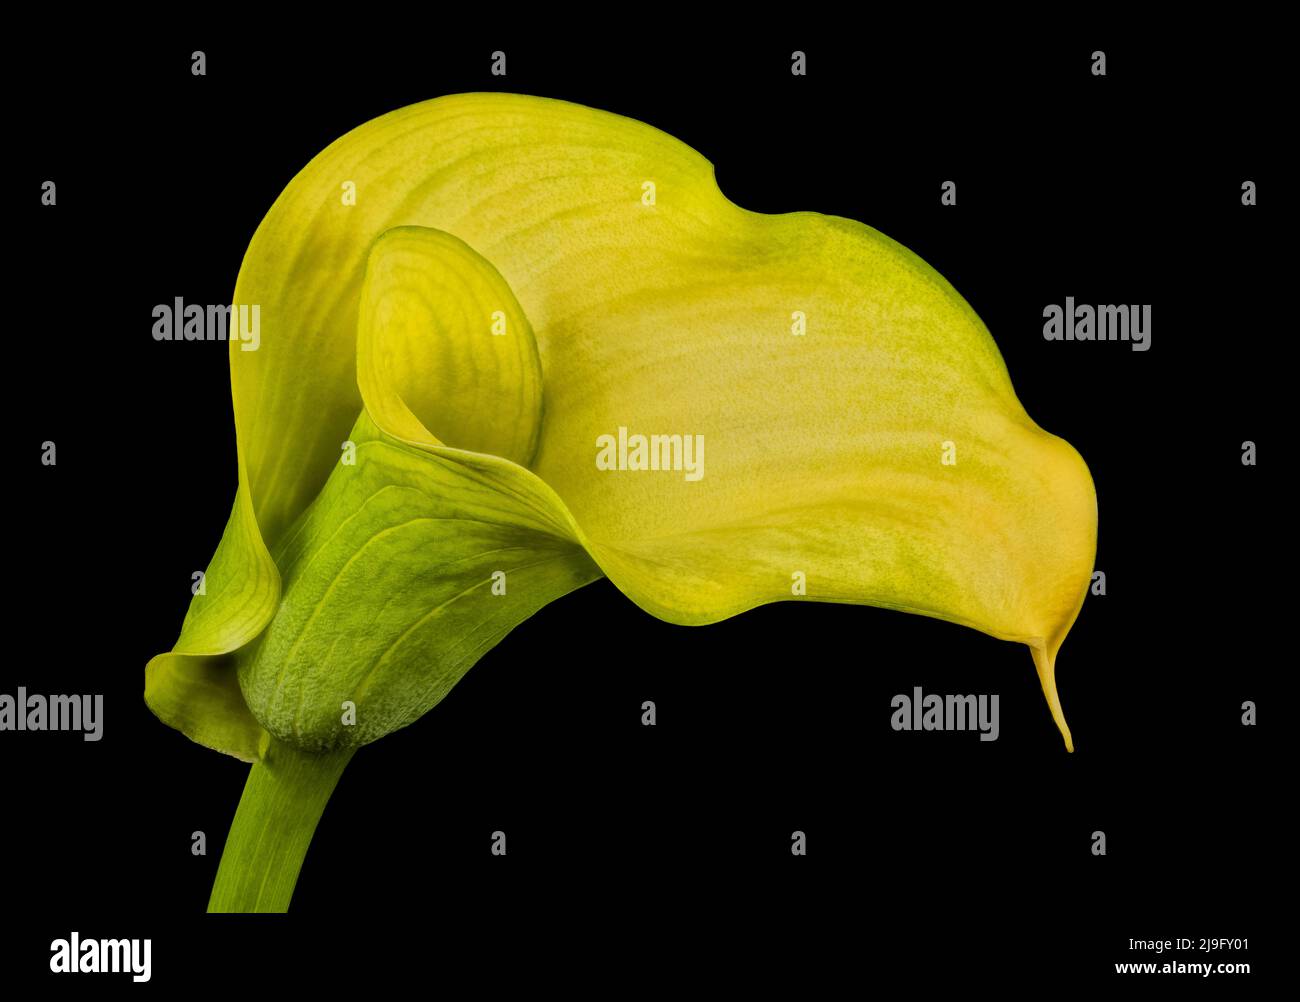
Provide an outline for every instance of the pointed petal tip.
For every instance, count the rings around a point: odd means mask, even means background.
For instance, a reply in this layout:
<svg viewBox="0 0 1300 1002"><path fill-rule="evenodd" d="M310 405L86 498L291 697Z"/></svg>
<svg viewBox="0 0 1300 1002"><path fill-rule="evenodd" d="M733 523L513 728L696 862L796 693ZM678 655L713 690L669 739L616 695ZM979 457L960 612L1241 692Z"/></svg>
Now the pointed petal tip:
<svg viewBox="0 0 1300 1002"><path fill-rule="evenodd" d="M1049 653L1044 645L1034 644L1031 649L1037 673L1053 719L1061 733L1067 752L1071 753L1075 750L1070 730L1066 722L1056 686L1054 669L1055 651Z"/></svg>

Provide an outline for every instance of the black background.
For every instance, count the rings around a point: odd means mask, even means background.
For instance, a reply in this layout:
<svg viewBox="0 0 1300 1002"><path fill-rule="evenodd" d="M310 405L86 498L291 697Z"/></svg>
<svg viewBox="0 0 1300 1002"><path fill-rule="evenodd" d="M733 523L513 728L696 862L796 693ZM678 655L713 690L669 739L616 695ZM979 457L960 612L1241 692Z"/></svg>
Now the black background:
<svg viewBox="0 0 1300 1002"><path fill-rule="evenodd" d="M1250 937L1250 953L1174 960L1250 960L1260 982L1276 950L1265 915L1280 874L1279 633L1289 622L1278 474L1289 441L1278 414L1294 319L1283 311L1281 104L1272 56L1227 36L1147 44L1113 31L1072 31L1017 43L844 33L815 40L793 32L688 43L662 25L573 42L479 31L354 38L343 27L309 43L198 32L75 50L27 38L15 102L13 319L8 346L12 425L9 639L0 692L105 693L104 740L54 733L0 734L6 910L16 927L0 944L3 977L48 979L49 941L68 935L153 938L154 985L243 981L257 964L306 983L426 971L428 980L485 950L481 987L526 971L544 982L616 992L649 982L716 985L786 966L811 990L832 980L855 990L889 972L921 987L940 977L983 983L1111 980L1131 938ZM1106 597L1090 597L1058 660L1059 686L1078 752L1065 754L1025 648L941 622L863 607L780 603L698 630L649 618L602 580L547 607L488 654L430 715L356 755L317 830L288 917L203 915L247 766L191 743L153 718L142 701L144 662L175 642L196 571L216 548L237 482L225 344L153 342L153 304L228 302L244 247L276 195L315 153L354 125L417 100L468 90L506 90L569 99L646 120L708 156L729 199L755 211L815 210L863 220L905 244L950 280L991 329L1029 415L1079 448L1096 480ZM1001 739L891 731L890 696L924 690L1001 694ZM1152 347L1044 341L1042 309L1069 296L1079 302L1152 304ZM40 181L58 182L58 206L39 206ZM1244 699L1260 704L1260 727L1240 725ZM492 830L508 832L509 856L488 854ZM689 983L667 973L693 958L704 965ZM794 48L808 51L808 77L789 74ZM492 50L507 51L508 77L489 75ZM643 699L657 701L658 727L640 726ZM792 830L807 832L808 857L790 856ZM1259 444L1260 466L1241 465L1244 439ZM45 439L57 441L58 467L38 463ZM1240 205L1245 179L1258 183L1260 206ZM1094 48L1107 51L1108 76L1089 73ZM191 831L207 832L208 856L191 856ZM190 75L194 48L207 51L207 77ZM958 206L939 205L944 180L957 181ZM1090 854L1095 829L1107 832L1108 856Z"/></svg>

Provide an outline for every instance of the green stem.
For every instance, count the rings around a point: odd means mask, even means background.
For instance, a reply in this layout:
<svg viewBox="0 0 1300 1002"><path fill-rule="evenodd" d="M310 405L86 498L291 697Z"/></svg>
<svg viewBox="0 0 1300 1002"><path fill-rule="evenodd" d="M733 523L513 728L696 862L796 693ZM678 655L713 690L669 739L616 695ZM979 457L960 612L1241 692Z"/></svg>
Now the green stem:
<svg viewBox="0 0 1300 1002"><path fill-rule="evenodd" d="M208 906L208 912L287 912L301 866L324 808L355 748L318 755L272 740L261 758L252 767L227 838Z"/></svg>

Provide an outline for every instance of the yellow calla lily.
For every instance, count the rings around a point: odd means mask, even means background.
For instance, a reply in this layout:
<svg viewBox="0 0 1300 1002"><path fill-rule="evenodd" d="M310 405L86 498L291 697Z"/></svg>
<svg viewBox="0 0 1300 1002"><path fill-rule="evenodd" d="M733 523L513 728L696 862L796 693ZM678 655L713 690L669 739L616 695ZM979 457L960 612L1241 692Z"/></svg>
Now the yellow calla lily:
<svg viewBox="0 0 1300 1002"><path fill-rule="evenodd" d="M951 285L911 252L861 223L810 212L766 216L736 207L719 192L708 161L649 125L565 102L503 94L463 94L408 107L361 126L324 150L287 187L253 236L237 281L235 303L261 306L259 348L230 347L240 486L230 522L174 649L149 663L145 698L160 717L201 743L259 763L253 770L316 755L335 760L424 714L501 636L551 600L604 574L645 611L676 624L709 624L764 603L795 598L881 606L949 620L1030 647L1053 717L1072 748L1055 688L1054 659L1087 594L1095 551L1097 501L1078 452L1027 417L988 330Z"/></svg>

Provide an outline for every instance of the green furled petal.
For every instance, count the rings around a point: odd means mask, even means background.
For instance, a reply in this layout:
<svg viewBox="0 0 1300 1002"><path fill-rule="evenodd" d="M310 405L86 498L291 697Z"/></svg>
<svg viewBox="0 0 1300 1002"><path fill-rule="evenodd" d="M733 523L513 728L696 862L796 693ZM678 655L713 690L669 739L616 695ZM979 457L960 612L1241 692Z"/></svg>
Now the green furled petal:
<svg viewBox="0 0 1300 1002"><path fill-rule="evenodd" d="M205 592L194 596L173 652L179 654L209 655L226 653L238 649L258 634L274 612L280 589L278 572L263 543L245 491L241 488L218 548L205 573Z"/></svg>
<svg viewBox="0 0 1300 1002"><path fill-rule="evenodd" d="M220 656L240 649L259 634L275 613L280 594L279 574L261 539L245 487L241 485L223 536L205 574L204 594L194 595L174 651L154 657L146 667L145 701L158 718L202 745L247 761L255 761L265 733L247 706L238 685L233 658Z"/></svg>
<svg viewBox="0 0 1300 1002"><path fill-rule="evenodd" d="M322 492L275 553L286 581L282 608L239 667L241 688L262 723L275 738L313 752L367 743L416 720L438 702L461 676L512 628L551 601L599 577L601 573L563 524L552 521L555 501L539 480L506 460L439 447L434 453L385 437L364 413L351 433L357 445L356 465L337 465ZM346 700L356 707L348 720Z"/></svg>
<svg viewBox="0 0 1300 1002"><path fill-rule="evenodd" d="M266 736L264 730L250 712L239 689L233 660L231 656L208 657L165 653L152 658L146 668L146 703L160 719L198 743L248 762L256 761Z"/></svg>

